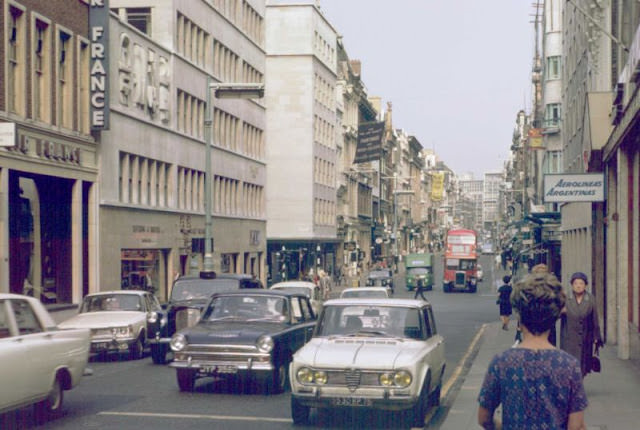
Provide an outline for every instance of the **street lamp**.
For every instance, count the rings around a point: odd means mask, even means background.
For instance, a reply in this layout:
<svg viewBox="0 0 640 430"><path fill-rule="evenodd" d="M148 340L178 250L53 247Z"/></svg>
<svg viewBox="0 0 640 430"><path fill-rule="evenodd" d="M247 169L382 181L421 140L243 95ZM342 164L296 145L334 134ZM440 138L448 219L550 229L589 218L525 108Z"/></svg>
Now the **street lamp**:
<svg viewBox="0 0 640 430"><path fill-rule="evenodd" d="M264 84L250 83L214 83L211 77L207 75L206 102L207 116L204 123L205 127L205 240L203 269L200 273L201 278L215 278L213 262L212 235L212 217L211 213L212 205L212 178L211 155L213 119L213 110L211 92L213 91L215 97L223 99L249 99L262 98L264 95Z"/></svg>

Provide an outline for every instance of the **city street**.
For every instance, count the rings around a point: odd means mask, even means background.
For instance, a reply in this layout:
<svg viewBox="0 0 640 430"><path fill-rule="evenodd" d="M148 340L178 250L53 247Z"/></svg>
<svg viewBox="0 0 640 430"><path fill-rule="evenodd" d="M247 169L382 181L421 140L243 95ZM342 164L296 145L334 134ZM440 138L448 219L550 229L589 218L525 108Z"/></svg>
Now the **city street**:
<svg viewBox="0 0 640 430"><path fill-rule="evenodd" d="M158 428L221 429L245 429L249 428L274 429L291 428L289 394L266 396L259 392L240 393L233 382L200 380L193 394L179 392L175 378L175 371L167 366L153 365L149 357L136 361L119 361L113 357L105 360L92 359L90 366L95 374L86 377L76 389L65 393L65 403L63 416L36 428L49 429L154 429ZM442 261L439 255L436 266L434 290L425 293L433 304L439 332L445 337L447 362L442 406L436 411L432 411L430 428L437 429L445 417L457 387L450 378L458 373L456 368L467 352L479 328L485 323L497 320L491 257L482 255L479 260L485 269L485 278L476 294L462 293L443 293L439 279L442 279ZM312 427L333 428L410 428L400 414L369 412L351 414L312 414ZM10 417L15 428L31 428L35 426L29 407ZM412 297L413 293L406 292L400 273L396 277L396 297Z"/></svg>

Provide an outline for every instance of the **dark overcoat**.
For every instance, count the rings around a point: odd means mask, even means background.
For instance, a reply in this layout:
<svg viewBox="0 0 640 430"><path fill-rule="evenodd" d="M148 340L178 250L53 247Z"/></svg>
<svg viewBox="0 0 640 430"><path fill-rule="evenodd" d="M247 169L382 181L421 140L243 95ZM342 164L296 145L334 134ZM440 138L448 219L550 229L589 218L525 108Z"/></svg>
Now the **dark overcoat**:
<svg viewBox="0 0 640 430"><path fill-rule="evenodd" d="M593 347L594 343L602 344L598 317L596 305L594 297L585 291L582 301L578 303L574 295L570 294L567 298L566 307L566 313L562 313L561 320L560 343L561 348L575 357L580 361L582 373L585 375L591 371L591 358L593 355Z"/></svg>

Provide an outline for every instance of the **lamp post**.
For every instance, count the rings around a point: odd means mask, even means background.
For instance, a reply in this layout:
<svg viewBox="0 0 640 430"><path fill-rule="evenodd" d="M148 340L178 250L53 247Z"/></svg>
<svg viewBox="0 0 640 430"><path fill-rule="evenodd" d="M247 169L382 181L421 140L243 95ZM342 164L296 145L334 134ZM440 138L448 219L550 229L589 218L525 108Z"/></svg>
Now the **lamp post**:
<svg viewBox="0 0 640 430"><path fill-rule="evenodd" d="M201 278L211 278L215 277L213 261L212 232L212 178L211 155L213 121L213 110L211 93L213 90L215 98L234 99L249 99L262 98L264 95L264 85L255 83L214 83L209 75L207 78L206 97L206 118L204 123L205 133L205 226L205 236L203 269L200 273Z"/></svg>

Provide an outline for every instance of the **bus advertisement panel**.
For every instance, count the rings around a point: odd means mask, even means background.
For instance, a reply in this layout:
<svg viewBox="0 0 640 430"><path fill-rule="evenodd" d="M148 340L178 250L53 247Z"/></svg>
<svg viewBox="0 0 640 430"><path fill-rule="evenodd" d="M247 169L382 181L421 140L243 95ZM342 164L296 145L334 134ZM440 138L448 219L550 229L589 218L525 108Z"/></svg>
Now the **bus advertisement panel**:
<svg viewBox="0 0 640 430"><path fill-rule="evenodd" d="M450 292L456 289L462 289L474 293L477 291L478 276L477 275L477 235L474 230L466 229L452 229L447 232L445 240L444 267L444 271L443 288L444 292Z"/></svg>

